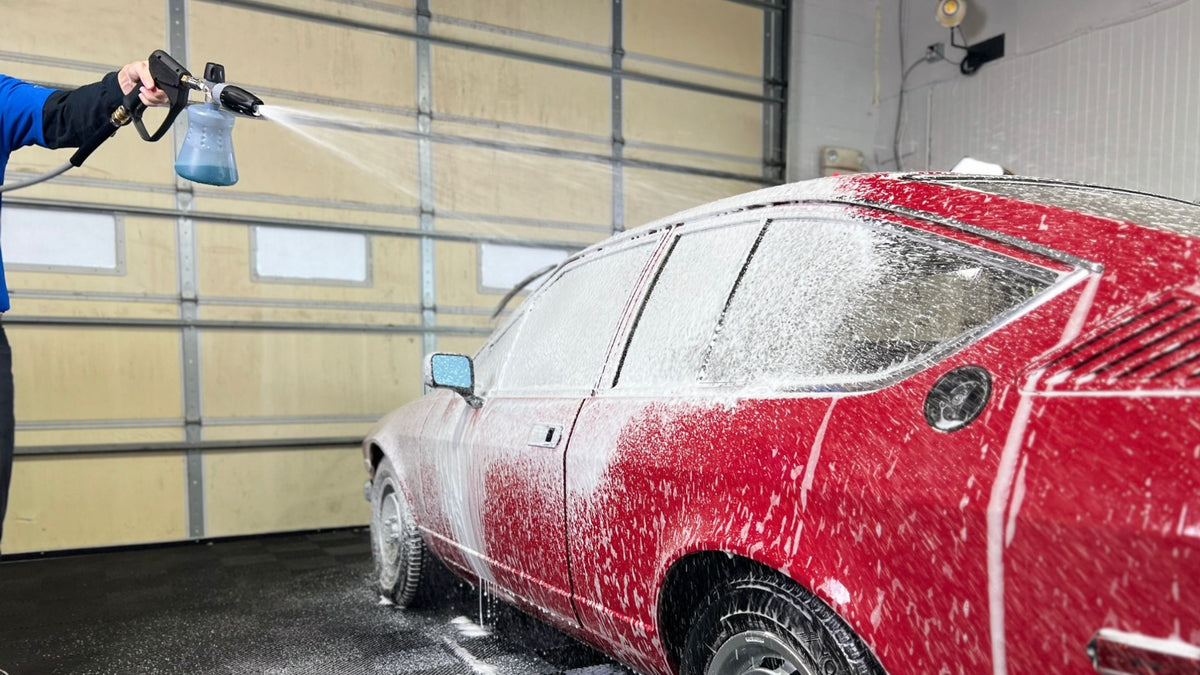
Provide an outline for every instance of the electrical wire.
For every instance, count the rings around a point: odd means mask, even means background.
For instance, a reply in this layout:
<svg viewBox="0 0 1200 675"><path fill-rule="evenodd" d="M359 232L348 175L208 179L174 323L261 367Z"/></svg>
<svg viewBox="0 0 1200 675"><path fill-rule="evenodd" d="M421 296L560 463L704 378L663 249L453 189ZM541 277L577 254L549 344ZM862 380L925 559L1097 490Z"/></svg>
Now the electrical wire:
<svg viewBox="0 0 1200 675"><path fill-rule="evenodd" d="M73 167L72 162L67 162L57 168L38 176L14 183L8 184L0 185L0 193L11 191L38 184L56 177L60 175Z"/></svg>
<svg viewBox="0 0 1200 675"><path fill-rule="evenodd" d="M893 151L896 171L903 171L900 150L900 144L901 125L905 93L905 85L908 77L916 67L929 61L925 56L903 69L899 90L893 140ZM905 4L904 0L899 0L898 6L899 12L899 18L898 22L899 30L900 64L904 63L904 48Z"/></svg>
<svg viewBox="0 0 1200 675"><path fill-rule="evenodd" d="M903 171L900 152L900 137L905 91L905 84L908 77L915 68L926 61L923 59L913 63L903 72L900 84L893 140L893 149L895 162L897 171Z"/></svg>

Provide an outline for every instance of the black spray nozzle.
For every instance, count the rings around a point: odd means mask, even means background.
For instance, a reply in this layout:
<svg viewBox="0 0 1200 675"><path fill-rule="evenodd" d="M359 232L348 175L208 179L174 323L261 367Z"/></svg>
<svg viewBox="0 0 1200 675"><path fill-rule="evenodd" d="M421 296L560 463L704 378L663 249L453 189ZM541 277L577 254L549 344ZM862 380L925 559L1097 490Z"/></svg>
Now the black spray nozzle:
<svg viewBox="0 0 1200 675"><path fill-rule="evenodd" d="M239 86L227 84L218 84L213 90L213 94L220 104L231 111L240 114L253 117L258 117L258 107L263 105L263 101L254 94Z"/></svg>
<svg viewBox="0 0 1200 675"><path fill-rule="evenodd" d="M220 84L226 82L224 65L218 63L208 62L205 67L203 79L213 85Z"/></svg>

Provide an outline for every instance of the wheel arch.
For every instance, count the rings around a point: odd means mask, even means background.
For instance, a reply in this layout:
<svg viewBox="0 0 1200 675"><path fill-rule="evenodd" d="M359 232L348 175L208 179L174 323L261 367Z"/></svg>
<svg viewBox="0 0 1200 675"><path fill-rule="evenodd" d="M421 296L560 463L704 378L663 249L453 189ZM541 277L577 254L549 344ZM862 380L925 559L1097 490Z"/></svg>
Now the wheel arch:
<svg viewBox="0 0 1200 675"><path fill-rule="evenodd" d="M676 671L679 667L689 628L704 603L706 590L722 584L734 578L755 573L771 575L797 587L826 604L871 655L877 672L884 672L872 650L861 634L823 590L809 581L798 577L795 570L787 571L750 551L736 552L715 547L698 547L677 556L665 569L661 577L655 618L658 635L670 666Z"/></svg>
<svg viewBox="0 0 1200 675"><path fill-rule="evenodd" d="M402 452L397 448L386 443L384 438L377 436L370 436L364 442L364 456L369 468L369 477L373 483L379 466L385 458L391 463L397 482L412 512L413 517L419 525L423 524L425 514L423 508L419 486L412 484L415 477L412 473L418 468L408 465Z"/></svg>

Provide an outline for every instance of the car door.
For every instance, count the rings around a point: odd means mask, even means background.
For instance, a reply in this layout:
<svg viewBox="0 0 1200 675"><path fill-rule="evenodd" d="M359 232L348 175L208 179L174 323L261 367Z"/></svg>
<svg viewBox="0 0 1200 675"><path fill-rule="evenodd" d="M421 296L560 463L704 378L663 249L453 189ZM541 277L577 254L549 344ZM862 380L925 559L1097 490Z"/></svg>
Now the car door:
<svg viewBox="0 0 1200 675"><path fill-rule="evenodd" d="M704 359L739 276L767 221L755 213L720 217L686 225L671 234L668 253L641 305L628 347L614 354L609 367L617 382L585 401L566 458L568 541L577 610L584 628L626 662L650 673L663 666L643 660L646 653L654 651L651 638L656 594L654 578L661 552L678 546L667 523L695 522L710 517L693 497L724 481L721 469L696 452L710 424L720 425L732 408L720 391L699 384ZM821 421L822 401L813 401L811 416L794 422L810 439Z"/></svg>
<svg viewBox="0 0 1200 675"><path fill-rule="evenodd" d="M468 542L477 542L482 526L479 521L481 491L473 489L469 481L471 452L466 436L468 425L474 418L470 407L460 395L446 389L439 389L426 394L432 400L421 435L421 480L424 512L421 524L430 545L442 560L481 580L490 579L490 571ZM499 370L510 350L524 318L527 307L522 307L514 316L497 330L475 356L474 363L476 391L485 395L493 389L498 378Z"/></svg>
<svg viewBox="0 0 1200 675"><path fill-rule="evenodd" d="M461 408L457 419L442 422L452 433L454 447L442 446L432 464L437 465L443 505L454 541L478 577L492 591L559 622L574 622L567 563L565 516L563 510L564 454L582 400L594 391L615 336L660 237L655 234L635 237L587 254L565 266L523 306L494 385L479 391L484 401L480 409Z"/></svg>

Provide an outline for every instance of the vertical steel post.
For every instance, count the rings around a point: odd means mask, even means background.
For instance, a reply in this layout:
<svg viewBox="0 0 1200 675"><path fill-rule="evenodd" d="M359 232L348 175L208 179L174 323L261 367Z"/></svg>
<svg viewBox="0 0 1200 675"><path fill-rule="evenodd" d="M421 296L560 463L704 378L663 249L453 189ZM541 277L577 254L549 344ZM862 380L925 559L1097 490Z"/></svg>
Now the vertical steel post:
<svg viewBox="0 0 1200 675"><path fill-rule="evenodd" d="M612 229L614 233L624 230L623 158L624 139L623 134L622 73L624 52L623 43L623 13L622 0L612 0L611 4L612 18L611 23L612 63L613 73L611 79L611 118L612 138L611 142L612 166Z"/></svg>
<svg viewBox="0 0 1200 675"><path fill-rule="evenodd" d="M419 229L426 232L433 231L435 226L432 141L430 137L432 129L432 85L431 42L426 39L419 39L416 44L418 131L420 135L418 139ZM434 239L430 237L421 237L420 246L422 327L432 329L437 325L435 279ZM418 33L424 37L430 34L431 14L429 0L418 0L416 18ZM437 350L437 335L429 329L422 336L422 358Z"/></svg>
<svg viewBox="0 0 1200 675"><path fill-rule="evenodd" d="M764 9L763 72L763 96L786 99L787 87L788 34L790 23L790 0L779 0L782 4L776 9ZM786 179L786 103L768 101L763 103L763 179L778 183Z"/></svg>
<svg viewBox="0 0 1200 675"><path fill-rule="evenodd" d="M184 440L190 444L202 441L202 424L199 339L198 329L193 326L181 328L181 352L183 375ZM186 321L198 319L198 305L195 226L192 217L181 216L176 219L177 248L180 318ZM206 535L205 514L203 453L199 450L191 449L185 451L185 472L187 507L187 530L189 538L201 538ZM167 0L168 32L168 50L175 59L184 64L189 64L188 22L187 18L188 0ZM175 188L176 209L188 213L194 209L194 195L191 182L176 175ZM171 129L176 155L183 143L184 131L178 123Z"/></svg>

